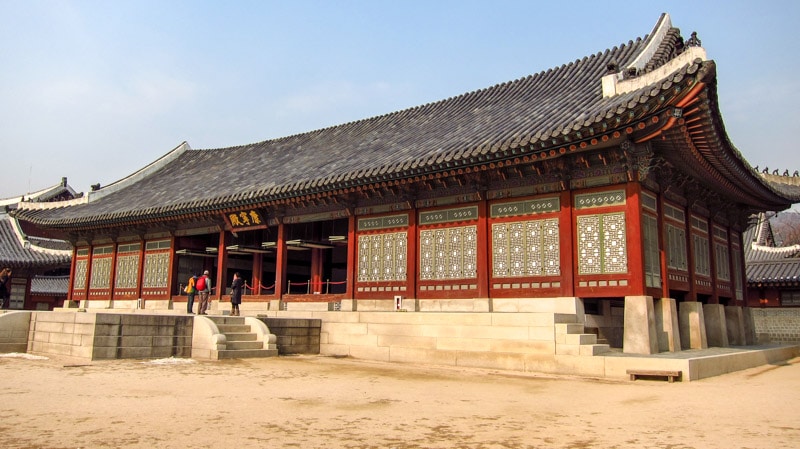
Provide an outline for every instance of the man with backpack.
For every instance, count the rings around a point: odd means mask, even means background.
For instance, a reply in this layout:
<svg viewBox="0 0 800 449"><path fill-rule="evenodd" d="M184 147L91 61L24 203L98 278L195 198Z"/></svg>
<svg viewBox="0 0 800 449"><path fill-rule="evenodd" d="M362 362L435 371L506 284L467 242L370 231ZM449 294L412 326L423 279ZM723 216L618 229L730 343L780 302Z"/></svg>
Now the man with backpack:
<svg viewBox="0 0 800 449"><path fill-rule="evenodd" d="M195 287L199 295L200 303L198 307L198 315L207 315L206 312L209 306L209 299L212 286L211 280L208 276L210 271L205 270L202 276L198 278L195 284Z"/></svg>
<svg viewBox="0 0 800 449"><path fill-rule="evenodd" d="M186 292L188 296L187 309L187 314L193 314L193 306L196 293L197 293L196 284L198 277L196 273L193 273L190 277L187 284L185 288L185 292Z"/></svg>

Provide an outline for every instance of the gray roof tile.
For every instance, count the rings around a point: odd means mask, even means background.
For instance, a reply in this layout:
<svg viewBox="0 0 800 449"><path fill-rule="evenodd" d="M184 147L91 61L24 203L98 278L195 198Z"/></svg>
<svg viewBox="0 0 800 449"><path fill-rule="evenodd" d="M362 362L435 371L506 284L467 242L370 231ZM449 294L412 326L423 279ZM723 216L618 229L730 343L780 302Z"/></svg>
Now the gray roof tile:
<svg viewBox="0 0 800 449"><path fill-rule="evenodd" d="M623 68L636 58L644 48L646 40L637 40L537 74L443 100L392 113L314 131L246 145L224 148L186 151L135 183L89 203L61 209L19 211L19 217L45 227L99 227L222 209L226 207L272 201L326 189L332 190L382 180L401 178L507 157L502 152L528 144L527 151L536 152L577 139L572 132L608 119L597 131L611 130L643 117L649 112L640 106L663 95L670 99L675 93L672 86L684 78L686 73L715 77L714 61L696 61L676 71L666 79L632 92L604 98L601 81L611 60ZM677 30L669 34L672 43L663 44L654 68L663 63L674 48ZM725 134L723 128L714 131Z"/></svg>
<svg viewBox="0 0 800 449"><path fill-rule="evenodd" d="M72 247L67 242L31 237L27 237L31 247L24 247L14 230L13 218L6 216L0 216L0 267L9 267L13 269L23 268L46 267L53 265L69 266L72 254L55 254L47 249L66 251Z"/></svg>

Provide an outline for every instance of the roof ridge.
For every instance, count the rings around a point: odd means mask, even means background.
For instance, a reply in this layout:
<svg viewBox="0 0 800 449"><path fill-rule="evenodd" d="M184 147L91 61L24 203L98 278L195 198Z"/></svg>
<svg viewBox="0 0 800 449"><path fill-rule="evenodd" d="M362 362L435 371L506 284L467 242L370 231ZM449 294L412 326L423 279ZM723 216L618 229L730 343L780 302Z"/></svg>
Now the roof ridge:
<svg viewBox="0 0 800 449"><path fill-rule="evenodd" d="M227 147L207 148L197 149L192 151L206 151L231 150L272 143L278 143L295 139L301 136L310 136L339 128L343 129L360 124L372 122L390 117L399 116L413 111L417 111L443 104L490 91L509 85L515 85L533 79L543 78L550 73L568 69L574 65L586 62L591 59L600 58L607 54L622 51L627 47L631 47L645 39L648 35L631 40L590 54L566 63L548 68L510 80L498 82L490 86L480 88L444 98L378 115L349 121L312 130L264 140Z"/></svg>

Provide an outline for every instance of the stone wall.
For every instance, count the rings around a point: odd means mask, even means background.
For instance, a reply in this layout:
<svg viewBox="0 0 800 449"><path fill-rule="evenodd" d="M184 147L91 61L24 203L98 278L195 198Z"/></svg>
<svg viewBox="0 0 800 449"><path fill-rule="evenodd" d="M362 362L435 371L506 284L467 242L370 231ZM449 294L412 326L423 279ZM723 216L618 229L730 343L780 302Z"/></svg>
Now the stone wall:
<svg viewBox="0 0 800 449"><path fill-rule="evenodd" d="M587 357L596 345L582 342L587 335L559 330L570 325L583 332L583 308L579 299L571 298L512 299L494 300L494 312L395 312L279 310L269 312L258 318L313 318L321 321L320 354L331 356L348 356L360 359L404 363L413 363L592 376L603 377L605 368L603 357ZM449 307L463 308L463 303L444 303ZM271 333L278 335L279 330L269 323ZM343 304L342 310L353 310Z"/></svg>
<svg viewBox="0 0 800 449"><path fill-rule="evenodd" d="M276 335L277 339L277 347L280 355L293 354L320 354L320 336L322 321L318 319L286 318L271 318L262 316L257 317L268 326L270 333Z"/></svg>
<svg viewBox="0 0 800 449"><path fill-rule="evenodd" d="M31 353L62 355L93 360L104 359L190 357L192 339L193 321L191 316L138 315L132 314L71 312L35 312L31 314L27 351Z"/></svg>
<svg viewBox="0 0 800 449"><path fill-rule="evenodd" d="M760 342L766 339L773 342L788 343L800 343L800 308L751 308L751 312L753 317L756 334Z"/></svg>

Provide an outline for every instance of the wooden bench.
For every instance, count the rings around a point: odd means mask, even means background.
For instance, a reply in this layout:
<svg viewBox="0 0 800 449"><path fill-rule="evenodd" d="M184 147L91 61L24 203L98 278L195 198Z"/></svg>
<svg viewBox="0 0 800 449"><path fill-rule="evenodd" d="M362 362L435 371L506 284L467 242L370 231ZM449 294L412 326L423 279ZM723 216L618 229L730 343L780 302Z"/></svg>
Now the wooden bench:
<svg viewBox="0 0 800 449"><path fill-rule="evenodd" d="M630 377L630 381L636 381L637 376L656 377L666 377L670 383L673 383L674 379L678 379L680 380L682 372L679 370L657 370L635 369L628 369L627 373Z"/></svg>

